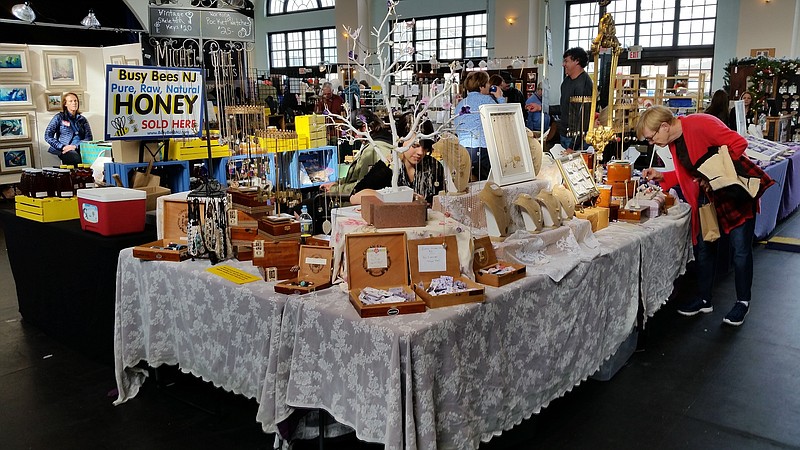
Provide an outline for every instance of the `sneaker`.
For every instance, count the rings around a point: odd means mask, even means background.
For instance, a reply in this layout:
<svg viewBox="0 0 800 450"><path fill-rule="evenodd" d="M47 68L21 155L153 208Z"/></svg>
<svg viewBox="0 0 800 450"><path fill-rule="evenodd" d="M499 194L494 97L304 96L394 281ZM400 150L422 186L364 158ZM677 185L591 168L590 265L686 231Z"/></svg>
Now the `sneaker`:
<svg viewBox="0 0 800 450"><path fill-rule="evenodd" d="M737 301L731 311L727 314L723 320L723 323L733 326L739 326L743 323L745 318L749 311L749 306L740 301Z"/></svg>
<svg viewBox="0 0 800 450"><path fill-rule="evenodd" d="M693 316L699 313L711 313L713 310L713 305L706 300L702 299L696 299L678 308L678 313L685 316Z"/></svg>

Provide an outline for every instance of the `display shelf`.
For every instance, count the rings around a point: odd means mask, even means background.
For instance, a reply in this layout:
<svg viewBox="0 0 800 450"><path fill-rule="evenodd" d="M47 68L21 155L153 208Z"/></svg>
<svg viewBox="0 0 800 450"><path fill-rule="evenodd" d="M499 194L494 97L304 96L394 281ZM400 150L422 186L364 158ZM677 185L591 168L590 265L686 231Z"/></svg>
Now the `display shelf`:
<svg viewBox="0 0 800 450"><path fill-rule="evenodd" d="M287 180L290 188L297 189L312 187L338 180L338 159L337 148L334 146L323 146L323 147L294 151L288 167L283 166L288 172L287 177L283 177L283 170L281 179Z"/></svg>
<svg viewBox="0 0 800 450"><path fill-rule="evenodd" d="M265 154L241 155L237 155L229 157L224 157L217 160L211 160L214 165L213 170L213 175L223 186L227 185L229 165L232 161L235 165L237 172L241 167L242 163L249 159L258 159L267 158L269 166L267 179L274 187L276 184L276 178L275 163L276 153L267 153Z"/></svg>
<svg viewBox="0 0 800 450"><path fill-rule="evenodd" d="M625 122L629 127L638 120L638 114L651 106L660 105L668 107L678 115L704 112L703 99L706 87L705 73L696 75L681 75L671 76L657 75L653 77L643 77L639 75L617 75L617 81L614 95L615 121L620 112L627 115ZM680 80L698 88L685 92L678 92L674 87L675 83ZM647 87L641 87L644 82Z"/></svg>
<svg viewBox="0 0 800 450"><path fill-rule="evenodd" d="M153 163L154 170L160 176L167 179L168 187L174 192L181 192L189 190L189 175L190 177L189 164L187 161L162 161ZM104 169L105 182L112 186L115 184L113 176L116 174L120 176L123 187L131 187L129 179L130 173L136 169L146 168L149 163L106 163Z"/></svg>

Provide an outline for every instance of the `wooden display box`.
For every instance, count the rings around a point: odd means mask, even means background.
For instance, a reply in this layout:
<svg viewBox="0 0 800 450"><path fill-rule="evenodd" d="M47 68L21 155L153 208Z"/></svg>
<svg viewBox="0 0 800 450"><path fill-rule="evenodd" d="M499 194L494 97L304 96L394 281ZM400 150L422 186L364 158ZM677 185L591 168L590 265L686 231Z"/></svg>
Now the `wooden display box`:
<svg viewBox="0 0 800 450"><path fill-rule="evenodd" d="M235 258L239 261L252 261L253 257L253 250L252 245L233 245L234 254Z"/></svg>
<svg viewBox="0 0 800 450"><path fill-rule="evenodd" d="M634 209L629 209L626 207L620 207L618 214L618 220L627 222L632 223L637 223L641 222L643 216L644 218L643 212L649 208L647 207L642 207Z"/></svg>
<svg viewBox="0 0 800 450"><path fill-rule="evenodd" d="M253 241L258 239L258 221L246 213L240 210L231 209L229 212L229 227L231 242L234 246L251 246Z"/></svg>
<svg viewBox="0 0 800 450"><path fill-rule="evenodd" d="M406 249L406 232L389 232L387 233L373 233L351 234L346 236L346 254L349 288L349 300L362 318L423 312L426 310L426 304L415 295L415 300L407 302L389 303L373 305L365 305L358 299L362 289L369 287L380 289L387 289L401 286L405 292L414 294L414 290L409 286L408 257ZM372 252L374 256L370 256L367 252ZM385 266L382 261L385 257Z"/></svg>
<svg viewBox="0 0 800 450"><path fill-rule="evenodd" d="M79 219L79 210L77 197L65 198L48 197L39 199L17 194L15 197L15 210L17 216L40 222L52 222Z"/></svg>
<svg viewBox="0 0 800 450"><path fill-rule="evenodd" d="M267 206L267 198L259 199L257 191L255 189L251 190L244 190L229 188L227 192L231 195L231 199L233 204L254 208Z"/></svg>
<svg viewBox="0 0 800 450"><path fill-rule="evenodd" d="M295 220L281 221L273 221L266 217L262 217L258 223L258 229L269 235L274 236L295 235L299 236L300 232L300 222Z"/></svg>
<svg viewBox="0 0 800 450"><path fill-rule="evenodd" d="M408 241L408 255L410 263L412 284L417 295L424 300L429 308L436 308L476 302L481 302L485 299L484 288L480 285L467 278L460 275L460 266L458 256L458 250L456 236L448 235ZM459 280L467 284L467 290L450 294L432 295L426 291L430 284L430 280L445 275L452 276L454 280ZM445 270L428 270L420 265L426 259L425 252L420 256L422 246L441 246L445 244L445 264L431 264L436 265Z"/></svg>
<svg viewBox="0 0 800 450"><path fill-rule="evenodd" d="M610 209L602 207L588 207L576 210L576 217L583 219L589 220L592 228L592 231L595 232L608 227L610 216Z"/></svg>
<svg viewBox="0 0 800 450"><path fill-rule="evenodd" d="M276 292L288 294L304 294L327 288L332 285L331 279L332 271L333 249L329 247L303 245L300 246L297 277L275 284L274 289ZM311 284L307 286L299 285L303 281Z"/></svg>
<svg viewBox="0 0 800 450"><path fill-rule="evenodd" d="M165 239L154 241L143 245L137 246L133 248L133 256L139 259L151 261L163 261L180 262L189 258L188 249L185 238L183 240ZM181 249L168 249L167 246L174 243L185 246Z"/></svg>
<svg viewBox="0 0 800 450"><path fill-rule="evenodd" d="M474 240L473 263L473 269L475 273L476 281L479 283L496 287L500 287L523 278L526 276L526 266L520 264L510 263L503 261L498 261L490 237L487 236ZM500 275L481 273L481 269L497 264L498 262L506 266L514 267L515 271Z"/></svg>
<svg viewBox="0 0 800 450"><path fill-rule="evenodd" d="M273 281L284 280L296 277L297 265L300 255L300 245L299 241L269 241L257 240L253 242L253 255L252 262L254 266L264 268L264 275L265 281Z"/></svg>
<svg viewBox="0 0 800 450"><path fill-rule="evenodd" d="M385 203L378 198L373 196L366 196L362 198L361 214L363 219L377 228L394 228L417 227L424 227L427 222L427 203L423 201L421 202L411 202Z"/></svg>

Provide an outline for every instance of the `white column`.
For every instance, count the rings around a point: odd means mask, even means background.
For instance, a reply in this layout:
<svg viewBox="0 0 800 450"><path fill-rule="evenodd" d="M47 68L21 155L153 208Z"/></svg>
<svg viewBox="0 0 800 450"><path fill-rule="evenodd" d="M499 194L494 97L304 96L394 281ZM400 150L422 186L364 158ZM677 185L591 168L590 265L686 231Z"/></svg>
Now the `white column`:
<svg viewBox="0 0 800 450"><path fill-rule="evenodd" d="M795 0L795 6L794 21L793 25L791 51L789 57L793 58L797 58L800 54L800 0Z"/></svg>

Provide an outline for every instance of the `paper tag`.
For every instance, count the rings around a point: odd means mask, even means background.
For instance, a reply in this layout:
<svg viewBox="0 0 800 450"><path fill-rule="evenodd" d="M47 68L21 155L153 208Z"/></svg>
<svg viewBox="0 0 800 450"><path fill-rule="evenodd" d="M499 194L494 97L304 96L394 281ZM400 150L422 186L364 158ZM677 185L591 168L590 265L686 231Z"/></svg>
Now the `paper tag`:
<svg viewBox="0 0 800 450"><path fill-rule="evenodd" d="M387 249L384 247L376 247L372 248L368 248L366 256L367 262L367 269L379 269L388 268L388 264Z"/></svg>
<svg viewBox="0 0 800 450"><path fill-rule="evenodd" d="M446 272L446 248L439 244L435 245L418 245L418 258L419 272Z"/></svg>
<svg viewBox="0 0 800 450"><path fill-rule="evenodd" d="M244 284L259 280L260 277L251 274L240 269L224 265L218 265L206 270L211 273L238 284Z"/></svg>
<svg viewBox="0 0 800 450"><path fill-rule="evenodd" d="M255 240L252 245L253 249L253 257L256 258L265 258L264 240Z"/></svg>
<svg viewBox="0 0 800 450"><path fill-rule="evenodd" d="M326 265L327 261L325 258L321 258L307 257L305 260L305 264L312 265Z"/></svg>
<svg viewBox="0 0 800 450"><path fill-rule="evenodd" d="M228 225L231 226L238 226L238 211L235 209L231 209L229 210L228 211Z"/></svg>

